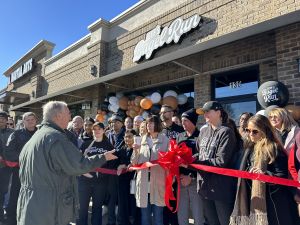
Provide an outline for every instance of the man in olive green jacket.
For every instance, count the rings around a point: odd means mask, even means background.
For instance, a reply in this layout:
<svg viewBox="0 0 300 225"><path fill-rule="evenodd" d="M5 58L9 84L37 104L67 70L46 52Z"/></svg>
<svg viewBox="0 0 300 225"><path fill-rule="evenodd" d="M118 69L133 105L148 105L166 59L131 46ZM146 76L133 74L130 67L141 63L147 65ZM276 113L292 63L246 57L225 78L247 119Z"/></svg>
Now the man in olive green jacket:
<svg viewBox="0 0 300 225"><path fill-rule="evenodd" d="M77 148L68 139L64 131L67 127L67 125L70 120L70 113L66 103L62 102L54 101L46 104L43 108L43 121L42 126L25 145L20 155L20 174L21 188L18 201L17 214L17 219L18 225L66 225L71 221L75 221L75 216L78 209L77 185L76 176L90 171L105 164L107 160L117 159L117 157L113 155L113 151L108 152L103 155L98 155L88 158L83 156Z"/></svg>

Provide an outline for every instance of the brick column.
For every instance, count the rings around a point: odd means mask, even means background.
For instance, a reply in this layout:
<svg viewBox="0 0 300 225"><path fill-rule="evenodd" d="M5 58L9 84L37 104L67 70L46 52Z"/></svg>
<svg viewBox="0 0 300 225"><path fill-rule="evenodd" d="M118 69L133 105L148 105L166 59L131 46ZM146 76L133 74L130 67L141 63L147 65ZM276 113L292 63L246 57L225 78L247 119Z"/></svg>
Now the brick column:
<svg viewBox="0 0 300 225"><path fill-rule="evenodd" d="M296 23L279 29L276 32L276 42L277 64L277 68L278 80L284 83L288 87L290 95L289 104L300 104L300 98L299 100L300 92L300 74L298 71L298 65L297 61L300 57L300 23Z"/></svg>

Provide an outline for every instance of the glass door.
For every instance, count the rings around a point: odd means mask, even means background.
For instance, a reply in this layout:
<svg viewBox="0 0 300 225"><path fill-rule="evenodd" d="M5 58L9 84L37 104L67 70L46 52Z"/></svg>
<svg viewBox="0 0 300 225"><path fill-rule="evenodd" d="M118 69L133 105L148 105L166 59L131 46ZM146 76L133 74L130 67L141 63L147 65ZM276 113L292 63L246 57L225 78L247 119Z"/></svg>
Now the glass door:
<svg viewBox="0 0 300 225"><path fill-rule="evenodd" d="M229 115L236 123L238 126L239 116L244 112L250 112L254 114L256 113L258 108L257 97L257 91L259 86L258 77L259 73L258 66L247 68L214 75L212 77L212 91L213 99L217 100L222 104Z"/></svg>

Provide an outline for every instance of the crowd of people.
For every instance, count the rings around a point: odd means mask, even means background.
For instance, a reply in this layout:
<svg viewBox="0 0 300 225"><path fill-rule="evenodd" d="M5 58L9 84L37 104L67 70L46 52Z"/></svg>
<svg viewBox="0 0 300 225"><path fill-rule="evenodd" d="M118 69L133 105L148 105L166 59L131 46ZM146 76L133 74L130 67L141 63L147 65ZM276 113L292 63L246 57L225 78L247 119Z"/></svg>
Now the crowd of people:
<svg viewBox="0 0 300 225"><path fill-rule="evenodd" d="M107 211L107 225L188 225L191 217L196 225L300 225L300 220L298 208L300 203L300 188L284 186L255 180L236 178L197 170L184 164L180 165L180 194L174 178L173 191L179 202L177 212L166 207L165 196L167 171L160 166L156 166L132 171L131 167L159 159L159 152L168 152L171 140L175 140L177 144L186 143L194 158L194 163L227 169L233 169L300 181L300 129L298 124L286 109L275 107L263 115L247 112L241 113L238 127L219 102L209 101L198 109L192 108L176 116L173 108L167 105L162 106L158 115L149 115L146 119L141 116L124 118L116 113L110 117L107 126L91 117L83 118L77 115L72 118L65 102L53 101L43 105L43 116L41 124L37 125L39 120L33 112L24 113L22 118L23 128L14 129L14 124L6 112L0 112L0 225L66 225L73 221L78 225L102 225L103 208ZM176 200L171 200L170 204L175 209L177 204ZM204 123L200 125L199 115L203 116ZM91 201L91 217L89 215Z"/></svg>

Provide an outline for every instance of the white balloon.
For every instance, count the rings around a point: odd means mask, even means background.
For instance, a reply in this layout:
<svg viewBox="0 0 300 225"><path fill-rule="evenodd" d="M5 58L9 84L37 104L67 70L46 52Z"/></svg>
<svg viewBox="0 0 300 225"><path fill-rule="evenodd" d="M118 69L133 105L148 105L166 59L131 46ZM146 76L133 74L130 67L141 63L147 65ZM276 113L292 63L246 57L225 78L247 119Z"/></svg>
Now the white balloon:
<svg viewBox="0 0 300 225"><path fill-rule="evenodd" d="M172 90L169 90L165 92L163 96L164 97L171 96L175 96L173 97L177 98L177 93L176 92Z"/></svg>
<svg viewBox="0 0 300 225"><path fill-rule="evenodd" d="M111 111L112 111L112 104L109 104L108 106L108 110Z"/></svg>
<svg viewBox="0 0 300 225"><path fill-rule="evenodd" d="M266 112L265 110L260 110L255 114L257 115L261 115L267 117Z"/></svg>
<svg viewBox="0 0 300 225"><path fill-rule="evenodd" d="M117 98L119 99L124 96L124 93L120 92L117 92L116 95Z"/></svg>
<svg viewBox="0 0 300 225"><path fill-rule="evenodd" d="M111 110L112 112L116 113L118 111L119 107L119 105L112 105Z"/></svg>
<svg viewBox="0 0 300 225"><path fill-rule="evenodd" d="M177 96L178 104L181 105L185 104L187 101L187 96L183 94L181 94Z"/></svg>
<svg viewBox="0 0 300 225"><path fill-rule="evenodd" d="M118 103L118 98L114 96L111 96L109 99L109 103L113 105L119 104Z"/></svg>
<svg viewBox="0 0 300 225"><path fill-rule="evenodd" d="M156 92L154 92L151 96L150 98L153 104L154 104L158 103L161 99L161 97L160 93Z"/></svg>
<svg viewBox="0 0 300 225"><path fill-rule="evenodd" d="M149 115L150 114L146 111L145 111L142 113L142 117L145 119L147 119Z"/></svg>

